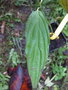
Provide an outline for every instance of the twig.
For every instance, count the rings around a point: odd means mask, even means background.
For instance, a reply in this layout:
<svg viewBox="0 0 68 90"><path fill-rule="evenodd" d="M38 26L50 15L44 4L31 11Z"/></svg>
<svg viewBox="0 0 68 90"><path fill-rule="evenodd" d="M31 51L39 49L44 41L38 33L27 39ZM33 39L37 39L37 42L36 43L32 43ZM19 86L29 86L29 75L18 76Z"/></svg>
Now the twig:
<svg viewBox="0 0 68 90"><path fill-rule="evenodd" d="M2 23L1 30L1 34L4 34L5 26L6 22L4 20Z"/></svg>
<svg viewBox="0 0 68 90"><path fill-rule="evenodd" d="M58 27L53 35L53 36L50 37L51 41L52 40L56 39L61 32L68 21L68 12Z"/></svg>

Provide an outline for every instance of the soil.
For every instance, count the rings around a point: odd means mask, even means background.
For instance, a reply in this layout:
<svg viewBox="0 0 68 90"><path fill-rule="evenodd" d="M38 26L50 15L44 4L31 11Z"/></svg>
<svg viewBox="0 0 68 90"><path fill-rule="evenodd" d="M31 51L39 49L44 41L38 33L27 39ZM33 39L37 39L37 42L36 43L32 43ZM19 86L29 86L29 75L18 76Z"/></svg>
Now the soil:
<svg viewBox="0 0 68 90"><path fill-rule="evenodd" d="M13 41L10 39L9 41L9 36L12 36L12 32L15 33L20 33L21 35L22 41L21 39L22 45L22 56L23 54L22 58L23 62L26 58L25 55L25 46L26 42L25 37L25 28L26 22L29 16L32 11L32 7L26 6L17 7L13 6L13 8L9 8L9 11L8 9L6 10L14 13L16 17L20 18L21 22L13 22L15 27L14 26L14 30L11 29L13 28L11 28L6 25L6 33L3 34L0 34L0 55L2 58L2 62L3 60L4 65L0 65L0 68L1 72L4 72L6 69L7 71L8 65L6 64L8 59L7 57L9 54L10 49L15 46L12 45L14 44L9 44L10 40ZM53 41L51 41L50 49L50 53L51 52L60 47L66 44L66 41L62 33L61 34L59 37L60 38ZM67 84L68 81L67 81L61 90L68 90L68 83ZM58 86L59 84L61 87L62 81L63 80L56 82ZM46 73L48 73L44 70L43 69L44 73L44 77L46 78ZM68 59L66 59L66 66L68 66ZM63 53L67 55L68 55L68 51L67 51L65 52ZM47 89L49 90L53 90L53 87L49 88ZM45 81L43 78L43 87L44 85L44 81ZM7 33L8 31L8 29L10 33ZM65 88L66 86L67 88ZM50 73L50 70L49 71Z"/></svg>

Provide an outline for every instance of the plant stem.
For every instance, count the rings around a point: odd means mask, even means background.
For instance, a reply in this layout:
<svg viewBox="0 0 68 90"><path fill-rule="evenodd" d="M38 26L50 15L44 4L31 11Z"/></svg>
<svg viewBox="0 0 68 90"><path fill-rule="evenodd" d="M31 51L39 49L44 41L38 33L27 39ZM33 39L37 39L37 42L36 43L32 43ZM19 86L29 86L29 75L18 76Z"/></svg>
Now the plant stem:
<svg viewBox="0 0 68 90"><path fill-rule="evenodd" d="M50 81L55 80L53 79L57 76L55 74Z"/></svg>
<svg viewBox="0 0 68 90"><path fill-rule="evenodd" d="M68 21L68 12L58 27L53 35L53 36L50 37L51 41L52 40L56 39L61 32Z"/></svg>

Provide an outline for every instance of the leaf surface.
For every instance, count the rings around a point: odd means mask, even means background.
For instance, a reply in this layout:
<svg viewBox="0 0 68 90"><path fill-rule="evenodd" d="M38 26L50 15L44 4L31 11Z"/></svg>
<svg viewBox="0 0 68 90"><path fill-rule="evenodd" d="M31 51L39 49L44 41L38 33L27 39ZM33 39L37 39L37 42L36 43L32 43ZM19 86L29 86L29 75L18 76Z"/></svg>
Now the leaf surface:
<svg viewBox="0 0 68 90"><path fill-rule="evenodd" d="M33 11L29 17L29 18L26 25L26 49L25 49L27 60L29 74L31 78L33 88L36 88L39 81L42 70L43 69L45 64L48 57L49 47L50 40L48 39L50 38L49 35L48 23L46 18L41 11L37 10L38 11Z"/></svg>

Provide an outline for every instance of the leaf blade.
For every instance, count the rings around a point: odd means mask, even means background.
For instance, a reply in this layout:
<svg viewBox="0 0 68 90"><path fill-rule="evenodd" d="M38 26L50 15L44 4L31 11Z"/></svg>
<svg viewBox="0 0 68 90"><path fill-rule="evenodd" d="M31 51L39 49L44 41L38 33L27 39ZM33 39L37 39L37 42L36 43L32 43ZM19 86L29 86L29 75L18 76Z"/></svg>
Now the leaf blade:
<svg viewBox="0 0 68 90"><path fill-rule="evenodd" d="M33 88L36 88L40 78L41 73L47 59L49 50L49 42L50 42L49 38L49 34L47 21L45 17L44 16L41 11L33 11L28 20L26 26L26 49L25 50L27 58L27 62L29 74L31 78Z"/></svg>

